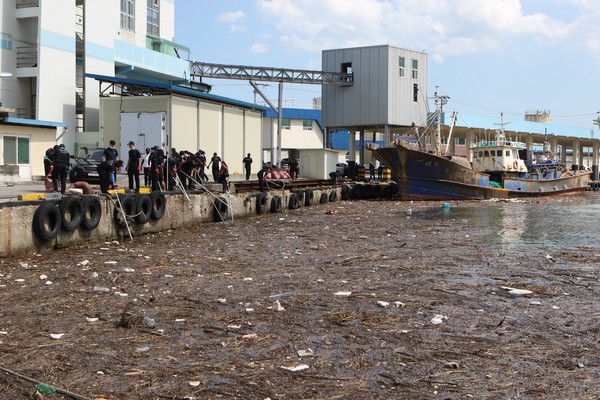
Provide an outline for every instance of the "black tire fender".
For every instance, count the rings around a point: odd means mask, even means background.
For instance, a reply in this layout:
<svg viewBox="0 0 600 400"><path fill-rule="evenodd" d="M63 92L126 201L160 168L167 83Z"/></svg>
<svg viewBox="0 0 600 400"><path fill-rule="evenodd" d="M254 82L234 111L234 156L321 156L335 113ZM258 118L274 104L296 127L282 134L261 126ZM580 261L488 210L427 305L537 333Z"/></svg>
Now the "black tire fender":
<svg viewBox="0 0 600 400"><path fill-rule="evenodd" d="M149 195L136 195L136 213L135 220L138 224L143 225L148 222L151 218L153 210L153 203Z"/></svg>
<svg viewBox="0 0 600 400"><path fill-rule="evenodd" d="M62 219L60 211L57 205L51 202L43 202L36 210L33 217L33 231L38 238L44 240L50 240L56 238L59 233Z"/></svg>
<svg viewBox="0 0 600 400"><path fill-rule="evenodd" d="M271 212L276 213L277 213L281 212L282 204L282 198L279 196L273 196L271 200Z"/></svg>
<svg viewBox="0 0 600 400"><path fill-rule="evenodd" d="M289 197L288 204L288 208L291 209L296 209L299 207L299 203L298 198L295 193L291 193Z"/></svg>
<svg viewBox="0 0 600 400"><path fill-rule="evenodd" d="M350 198L350 186L346 185L343 185L341 189L341 199L344 200L349 200Z"/></svg>
<svg viewBox="0 0 600 400"><path fill-rule="evenodd" d="M337 190L336 192L335 190L330 192L328 198L329 202L336 202L338 198L337 194Z"/></svg>
<svg viewBox="0 0 600 400"><path fill-rule="evenodd" d="M259 193L256 198L256 213L259 214L264 214L267 210L267 197L266 193Z"/></svg>
<svg viewBox="0 0 600 400"><path fill-rule="evenodd" d="M364 185L357 184L353 186L351 192L353 200L354 199L362 199L366 196L365 195Z"/></svg>
<svg viewBox="0 0 600 400"><path fill-rule="evenodd" d="M309 206L313 203L314 199L314 193L312 189L306 189L305 192L304 206Z"/></svg>
<svg viewBox="0 0 600 400"><path fill-rule="evenodd" d="M119 226L126 228L128 224L127 219L131 220L136 213L136 204L135 197L131 195L126 195L119 198L120 203L123 210L122 213L117 202L115 205L114 211L114 215L115 219ZM123 213L124 211L125 217L124 219Z"/></svg>
<svg viewBox="0 0 600 400"><path fill-rule="evenodd" d="M322 204L326 204L328 202L329 198L327 194L328 193L322 192L320 198L319 203Z"/></svg>
<svg viewBox="0 0 600 400"><path fill-rule="evenodd" d="M298 206L297 208L303 207L305 204L306 193L305 190L297 190L295 193L296 196L298 200Z"/></svg>
<svg viewBox="0 0 600 400"><path fill-rule="evenodd" d="M149 197L150 197L152 205L151 219L157 220L161 219L164 215L166 210L166 199L165 195L161 192L156 191L151 193Z"/></svg>
<svg viewBox="0 0 600 400"><path fill-rule="evenodd" d="M82 220L83 211L81 199L79 197L69 196L70 197L65 197L60 201L59 208L61 216L62 226L65 230L70 231L76 230L79 226Z"/></svg>
<svg viewBox="0 0 600 400"><path fill-rule="evenodd" d="M216 197L213 203L213 221L218 222L223 222L227 219L229 208L228 203L226 198L222 197Z"/></svg>
<svg viewBox="0 0 600 400"><path fill-rule="evenodd" d="M82 202L82 216L81 225L84 229L91 230L95 229L99 224L102 214L102 208L101 203L99 198L95 196L84 196Z"/></svg>

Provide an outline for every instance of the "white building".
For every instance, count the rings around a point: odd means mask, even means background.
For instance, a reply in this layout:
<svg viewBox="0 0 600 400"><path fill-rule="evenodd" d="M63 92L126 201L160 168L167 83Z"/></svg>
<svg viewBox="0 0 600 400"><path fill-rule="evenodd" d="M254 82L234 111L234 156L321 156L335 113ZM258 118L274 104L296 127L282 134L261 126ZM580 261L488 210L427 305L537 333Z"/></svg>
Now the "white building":
<svg viewBox="0 0 600 400"><path fill-rule="evenodd" d="M8 78L0 79L0 97L5 105L16 110L14 117L36 120L62 122L68 128L57 128L57 142L64 143L71 152L80 144L98 142L99 120L99 84L94 79L86 78L84 74L95 74L167 82L186 80L190 64L180 53L189 53L189 49L174 42L174 0L2 0L0 8L1 31L0 54L0 71L13 74Z"/></svg>

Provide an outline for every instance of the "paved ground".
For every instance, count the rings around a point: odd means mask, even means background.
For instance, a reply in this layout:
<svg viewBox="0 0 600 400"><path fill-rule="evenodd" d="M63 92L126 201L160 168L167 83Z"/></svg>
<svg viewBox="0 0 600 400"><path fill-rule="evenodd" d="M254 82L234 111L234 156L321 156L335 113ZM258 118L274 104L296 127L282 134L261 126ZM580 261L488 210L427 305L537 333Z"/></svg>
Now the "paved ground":
<svg viewBox="0 0 600 400"><path fill-rule="evenodd" d="M0 185L0 201L17 200L19 195L31 193L45 193L45 187L43 182L26 182L8 186L6 185ZM117 183L120 187L127 187L128 183L127 176L123 174L118 176ZM234 182L243 180L245 176L232 174L230 177L230 181ZM256 179L255 175L250 178L252 179Z"/></svg>

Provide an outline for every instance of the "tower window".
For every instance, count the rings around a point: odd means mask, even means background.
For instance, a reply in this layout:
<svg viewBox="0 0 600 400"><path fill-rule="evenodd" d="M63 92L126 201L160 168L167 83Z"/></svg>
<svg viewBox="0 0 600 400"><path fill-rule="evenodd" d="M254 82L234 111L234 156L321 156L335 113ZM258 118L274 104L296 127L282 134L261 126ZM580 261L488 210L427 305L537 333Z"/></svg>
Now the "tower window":
<svg viewBox="0 0 600 400"><path fill-rule="evenodd" d="M416 59L412 59L412 79L418 79L418 60Z"/></svg>
<svg viewBox="0 0 600 400"><path fill-rule="evenodd" d="M131 31L135 31L135 22L134 18L135 12L135 0L120 0L120 28Z"/></svg>
<svg viewBox="0 0 600 400"><path fill-rule="evenodd" d="M405 58L403 57L399 57L398 68L399 66L399 76L401 77L405 77Z"/></svg>
<svg viewBox="0 0 600 400"><path fill-rule="evenodd" d="M147 35L157 37L159 37L160 33L160 5L159 0L147 0Z"/></svg>

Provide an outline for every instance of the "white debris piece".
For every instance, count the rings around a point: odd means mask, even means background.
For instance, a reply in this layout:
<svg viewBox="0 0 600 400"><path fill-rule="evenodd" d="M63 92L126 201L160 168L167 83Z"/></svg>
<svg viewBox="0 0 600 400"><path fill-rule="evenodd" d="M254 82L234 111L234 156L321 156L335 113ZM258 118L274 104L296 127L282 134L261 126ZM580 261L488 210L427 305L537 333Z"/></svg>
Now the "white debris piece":
<svg viewBox="0 0 600 400"><path fill-rule="evenodd" d="M298 350L297 353L299 357L303 357L312 356L314 355L314 353L312 349L309 348L305 350Z"/></svg>
<svg viewBox="0 0 600 400"><path fill-rule="evenodd" d="M286 309L280 304L279 300L276 300L273 304L273 310L278 312L283 311Z"/></svg>
<svg viewBox="0 0 600 400"><path fill-rule="evenodd" d="M541 305L541 302L539 301L533 301L529 302L529 305Z"/></svg>
<svg viewBox="0 0 600 400"><path fill-rule="evenodd" d="M222 304L224 304L228 301L224 298L218 298L217 301L218 302Z"/></svg>
<svg viewBox="0 0 600 400"><path fill-rule="evenodd" d="M508 291L510 294L519 295L523 295L532 294L533 292L529 290L523 289L519 289L510 287L506 287L502 286L501 288Z"/></svg>
<svg viewBox="0 0 600 400"><path fill-rule="evenodd" d="M295 372L310 368L309 367L309 366L305 364L301 364L301 365L294 366L292 367L288 367L280 366L280 368L281 368L288 371Z"/></svg>
<svg viewBox="0 0 600 400"><path fill-rule="evenodd" d="M196 387L200 385L200 381L190 381L188 382L190 386Z"/></svg>
<svg viewBox="0 0 600 400"><path fill-rule="evenodd" d="M430 321L431 323L435 325L442 324L444 319L445 321L447 318L447 316L439 315L435 315Z"/></svg>
<svg viewBox="0 0 600 400"><path fill-rule="evenodd" d="M64 333L61 333L57 334L50 334L51 339L56 340L57 340L61 339L64 335Z"/></svg>
<svg viewBox="0 0 600 400"><path fill-rule="evenodd" d="M346 291L339 291L341 292L337 292L336 291L335 296L346 296L344 297L350 296L352 292Z"/></svg>
<svg viewBox="0 0 600 400"><path fill-rule="evenodd" d="M87 266L89 264L89 260L88 261L87 259L82 261L78 264L82 266Z"/></svg>
<svg viewBox="0 0 600 400"><path fill-rule="evenodd" d="M91 323L94 322L98 321L99 318L93 317L86 317L86 321Z"/></svg>
<svg viewBox="0 0 600 400"><path fill-rule="evenodd" d="M399 301L395 301L394 303L394 307L399 308L404 307L405 305L404 303Z"/></svg>
<svg viewBox="0 0 600 400"><path fill-rule="evenodd" d="M382 301L378 301L377 304L379 306L385 308L389 307L389 302Z"/></svg>

